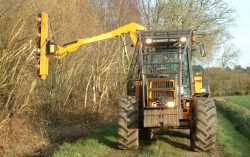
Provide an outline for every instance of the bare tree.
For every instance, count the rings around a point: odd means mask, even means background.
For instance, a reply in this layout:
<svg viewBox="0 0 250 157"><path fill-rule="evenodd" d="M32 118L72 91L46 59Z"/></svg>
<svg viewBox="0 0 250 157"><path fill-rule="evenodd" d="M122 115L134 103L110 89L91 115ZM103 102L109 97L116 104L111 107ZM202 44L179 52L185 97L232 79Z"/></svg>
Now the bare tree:
<svg viewBox="0 0 250 157"><path fill-rule="evenodd" d="M230 5L224 0L161 0L141 0L140 6L142 11L143 21L149 29L158 30L169 30L182 28L183 29L192 29L195 31L196 37L197 42L204 43L206 48L207 54L206 60L212 60L215 53L217 53L220 46L223 42L223 40L227 40L230 36L227 30L233 25L233 13L234 11ZM200 57L197 54L196 57Z"/></svg>
<svg viewBox="0 0 250 157"><path fill-rule="evenodd" d="M221 67L224 68L226 68L228 66L232 66L236 64L239 56L240 50L236 49L232 43L228 43L223 46L222 47L222 55L219 59L221 63Z"/></svg>
<svg viewBox="0 0 250 157"><path fill-rule="evenodd" d="M34 90L36 83L34 76L33 70L30 66L34 61L34 56L33 56L35 47L33 40L33 34L28 32L32 29L28 27L35 25L32 17L33 15L32 9L33 8L30 2L26 0L23 0L18 2L15 0L5 1L1 0L0 21L0 28L1 32L0 37L0 114L0 129L2 124L10 119L17 114L22 112L29 105L32 98L34 94Z"/></svg>

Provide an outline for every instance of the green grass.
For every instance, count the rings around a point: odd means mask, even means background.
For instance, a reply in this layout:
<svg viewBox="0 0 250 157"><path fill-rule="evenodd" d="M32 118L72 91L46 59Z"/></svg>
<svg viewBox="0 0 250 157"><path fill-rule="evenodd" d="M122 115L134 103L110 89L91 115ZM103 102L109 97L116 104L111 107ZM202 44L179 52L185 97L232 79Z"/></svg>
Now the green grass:
<svg viewBox="0 0 250 157"><path fill-rule="evenodd" d="M189 130L169 130L163 135L158 135L155 140L149 142L145 141L141 141L139 150L118 150L117 147L117 138L116 140L117 129L116 125L112 125L105 128L101 130L91 133L86 137L76 142L72 143L66 143L61 146L59 151L56 152L52 155L55 157L86 157L92 156L117 157L128 157L132 156L137 157L175 157L179 156L188 157L208 157L212 156L217 157L217 156L234 157L248 157L250 153L250 141L246 138L249 132L249 127L244 127L249 125L249 111L245 102L248 102L249 97L226 97L216 101L218 111L217 134L217 141L215 149L213 153L200 153L194 152L189 150ZM231 100L231 103L227 102Z"/></svg>
<svg viewBox="0 0 250 157"><path fill-rule="evenodd" d="M143 142L141 147L137 150L118 150L116 144L116 133L117 129L115 125L110 126L100 131L92 133L91 135L74 143L66 143L60 148L61 149L52 156L56 157L83 157L93 156L124 157L128 157L132 156L141 157L165 157L163 156L174 157L180 156L189 157L197 157L201 156L205 157L214 156L237 157L245 157L249 156L250 152L250 142L242 135L235 129L231 122L227 119L218 111L218 121L217 142L215 152L211 154L207 153L201 153L193 152L189 150L189 137L188 130L170 130L166 132L166 135L160 135L154 140L150 142Z"/></svg>
<svg viewBox="0 0 250 157"><path fill-rule="evenodd" d="M218 148L221 152L221 156L230 157L248 157L250 154L250 141L237 131L232 124L231 121L226 118L219 112L218 111L217 118L218 116L218 120L217 125L218 123L217 130L217 150Z"/></svg>
<svg viewBox="0 0 250 157"><path fill-rule="evenodd" d="M57 157L74 157L89 156L94 157L99 156L103 156L103 153L107 153L113 149L115 146L116 148L116 139L114 135L116 135L116 127L112 126L111 126L109 127L108 127L103 130L94 132L86 138L80 140L74 143L66 143L60 148L61 149L52 156Z"/></svg>
<svg viewBox="0 0 250 157"><path fill-rule="evenodd" d="M60 150L53 155L55 157L66 157L70 156L75 157L101 156L108 157L128 157L132 156L141 157L163 157L167 156L169 157L182 156L186 157L193 156L197 156L197 157L201 155L205 157L209 157L210 155L206 153L200 153L194 152L189 150L189 130L183 130L182 131L176 130L171 130L167 131L167 135L159 135L155 140L151 141L142 141L139 150L118 150L117 147L117 139L116 141L117 127L114 125L108 127L101 131L95 132L91 135L74 143L66 143L61 146Z"/></svg>
<svg viewBox="0 0 250 157"><path fill-rule="evenodd" d="M228 104L228 102L231 103L237 104L241 106L243 106L249 109L250 111L250 96L227 96L229 97L225 97L224 99Z"/></svg>
<svg viewBox="0 0 250 157"><path fill-rule="evenodd" d="M250 96L230 96L232 97L228 97L217 99L216 102L217 109L228 119L229 119L235 128L237 130L246 137L250 140L250 111L248 102L250 102Z"/></svg>

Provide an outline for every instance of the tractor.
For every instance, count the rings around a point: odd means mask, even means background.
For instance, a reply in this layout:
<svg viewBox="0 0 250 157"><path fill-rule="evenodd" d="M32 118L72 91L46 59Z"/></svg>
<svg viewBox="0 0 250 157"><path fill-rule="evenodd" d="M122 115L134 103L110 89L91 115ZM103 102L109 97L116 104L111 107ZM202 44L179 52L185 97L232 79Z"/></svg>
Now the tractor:
<svg viewBox="0 0 250 157"><path fill-rule="evenodd" d="M197 151L209 151L214 148L216 140L216 109L214 101L209 96L209 90L207 84L203 79L203 75L200 73L193 74L191 57L195 46L194 35L192 30L179 30L171 31L142 31L138 32L139 42L135 48L134 54L128 77L127 86L127 96L120 99L119 104L118 139L119 149L134 149L138 148L139 144L140 135L145 135L141 138L152 138L152 130L163 127L166 128L179 128L190 129L190 137L191 149ZM204 48L200 45L201 54L204 55Z"/></svg>
<svg viewBox="0 0 250 157"><path fill-rule="evenodd" d="M38 25L39 35L37 44L38 48L37 53L37 74L39 79L45 80L48 75L48 69L50 56L60 59L68 54L77 50L80 46L103 40L114 38L126 34L130 35L135 50L128 75L127 84L127 96L120 98L118 105L119 109L118 130L118 149L136 149L139 145L139 140L145 138L152 139L154 129L162 128L173 129L178 128L190 130L190 141L192 150L199 151L210 151L214 148L216 140L216 109L214 101L211 99L207 83L201 73L193 73L192 64L192 53L196 50L200 50L201 55L204 56L205 52L202 44L197 44L194 40L194 31L181 29L168 31L147 31L145 27L135 23L131 23L116 29L110 32L89 38L79 39L73 42L60 46L49 39L48 24L48 15L45 11L38 14Z"/></svg>

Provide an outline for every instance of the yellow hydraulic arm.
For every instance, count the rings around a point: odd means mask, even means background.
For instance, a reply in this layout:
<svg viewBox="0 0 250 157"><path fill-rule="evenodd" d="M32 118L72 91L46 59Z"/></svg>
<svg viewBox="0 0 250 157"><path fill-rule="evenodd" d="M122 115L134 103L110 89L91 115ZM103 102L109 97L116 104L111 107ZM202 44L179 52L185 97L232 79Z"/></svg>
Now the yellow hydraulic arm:
<svg viewBox="0 0 250 157"><path fill-rule="evenodd" d="M42 12L38 17L39 23L38 22L38 26L40 33L38 43L38 75L40 79L45 80L48 74L49 55L50 56L54 56L57 58L61 58L68 54L69 53L76 51L79 47L85 44L87 44L99 41L113 38L121 36L123 34L129 34L134 45L137 45L138 41L138 37L136 31L140 30L145 31L146 29L145 27L135 23L131 23L124 26L118 28L110 32L89 38L78 39L77 41L71 43L66 45L67 46L59 46L48 40L48 16L46 12Z"/></svg>
<svg viewBox="0 0 250 157"><path fill-rule="evenodd" d="M138 30L146 30L146 28L138 24L134 23L130 23L130 24L123 26L110 32L96 36L89 38L80 39L64 47L57 46L56 45L54 51L52 47L52 49L55 53L55 56L60 58L61 57L65 56L68 53L73 52L78 49L81 45L87 44L95 42L112 38L121 36L123 34L129 34L134 45L138 44L137 43L138 38L136 32Z"/></svg>

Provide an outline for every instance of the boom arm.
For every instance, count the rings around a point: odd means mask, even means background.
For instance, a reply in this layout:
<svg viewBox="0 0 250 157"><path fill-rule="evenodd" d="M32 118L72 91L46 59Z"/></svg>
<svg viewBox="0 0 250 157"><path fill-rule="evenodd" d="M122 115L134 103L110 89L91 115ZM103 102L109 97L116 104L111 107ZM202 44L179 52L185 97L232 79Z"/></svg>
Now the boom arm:
<svg viewBox="0 0 250 157"><path fill-rule="evenodd" d="M123 26L110 32L96 36L89 38L80 39L64 47L58 46L55 47L55 56L60 58L61 57L65 56L68 53L76 51L81 45L87 44L99 41L117 37L121 36L123 34L129 34L134 45L136 45L138 41L138 37L137 36L136 31L141 30L146 30L146 28L138 24L134 23L130 23L130 24Z"/></svg>
<svg viewBox="0 0 250 157"><path fill-rule="evenodd" d="M48 57L52 55L56 57L57 58L61 58L68 54L69 53L76 51L82 45L91 43L104 40L113 38L121 36L123 34L129 34L134 45L137 45L138 39L138 37L136 31L140 30L145 31L146 29L145 27L135 23L131 23L127 25L118 28L110 32L89 38L78 39L77 41L68 44L64 46L59 46L48 40L48 16L46 12L42 12L39 16L39 21L38 26L40 33L39 39L38 42L38 74L39 78L45 80L48 74L48 69L49 59Z"/></svg>

